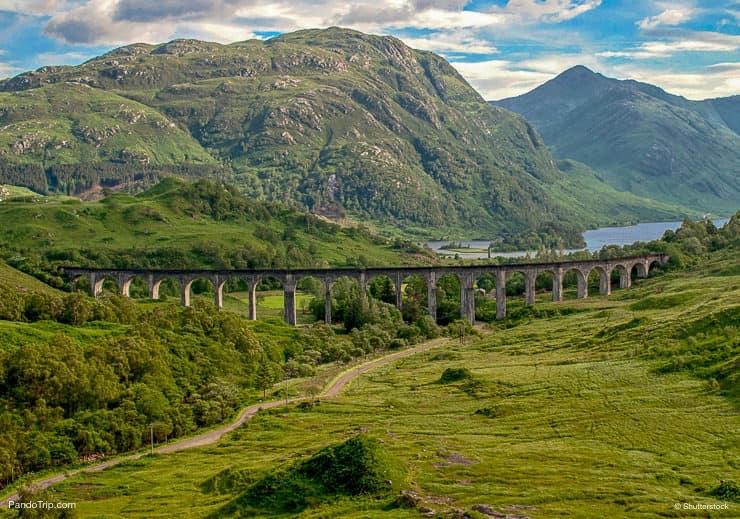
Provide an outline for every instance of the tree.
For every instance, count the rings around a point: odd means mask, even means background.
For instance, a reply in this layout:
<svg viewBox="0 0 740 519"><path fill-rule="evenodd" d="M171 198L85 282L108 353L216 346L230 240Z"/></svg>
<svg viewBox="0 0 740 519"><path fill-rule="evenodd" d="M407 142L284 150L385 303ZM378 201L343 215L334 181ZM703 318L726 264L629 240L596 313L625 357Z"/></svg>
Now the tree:
<svg viewBox="0 0 740 519"><path fill-rule="evenodd" d="M386 276L378 276L369 285L369 289L370 293L374 298L389 304L395 304L396 298L395 288L391 280Z"/></svg>
<svg viewBox="0 0 740 519"><path fill-rule="evenodd" d="M263 399L266 398L266 391L274 384L280 380L281 371L280 366L273 362L263 355L263 356L260 360L258 368L255 374L255 382L254 384L257 389L263 390Z"/></svg>

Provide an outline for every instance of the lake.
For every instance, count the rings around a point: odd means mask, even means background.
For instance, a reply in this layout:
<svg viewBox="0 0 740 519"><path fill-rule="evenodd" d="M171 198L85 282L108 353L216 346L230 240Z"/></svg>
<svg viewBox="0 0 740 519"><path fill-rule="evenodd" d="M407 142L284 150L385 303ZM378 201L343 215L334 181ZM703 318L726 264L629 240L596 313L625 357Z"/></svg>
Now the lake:
<svg viewBox="0 0 740 519"><path fill-rule="evenodd" d="M583 235L587 250L596 251L607 245L627 245L639 241L648 241L659 239L667 229L676 230L681 226L681 220L671 222L652 222L620 227L606 227L586 231ZM454 252L450 253L441 248L453 242L449 241L430 241L425 243L436 252L440 254L454 256ZM453 241L465 247L486 249L491 241L479 240L471 241ZM513 257L521 257L526 255L528 251L517 251L515 252L493 252L492 256ZM459 257L471 259L488 257L487 252L477 253L459 253ZM722 227L729 219L724 218L712 220L716 227ZM585 249L569 249L565 252L573 252ZM531 250L529 254L535 254Z"/></svg>

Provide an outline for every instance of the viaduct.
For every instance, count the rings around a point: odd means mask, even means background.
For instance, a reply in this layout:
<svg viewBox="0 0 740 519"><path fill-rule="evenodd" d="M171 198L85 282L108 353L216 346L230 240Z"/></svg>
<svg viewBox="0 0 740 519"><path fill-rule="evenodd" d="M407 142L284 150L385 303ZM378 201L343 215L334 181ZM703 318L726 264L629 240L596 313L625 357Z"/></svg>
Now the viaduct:
<svg viewBox="0 0 740 519"><path fill-rule="evenodd" d="M577 298L588 298L588 278L595 269L600 275L600 296L608 296L611 291L611 273L618 270L620 288L629 288L632 283L632 273L635 268L638 277L647 277L651 265L666 263L668 256L660 254L600 260L500 265L364 268L225 270L165 270L65 268L65 275L72 279L87 277L90 283L92 297L101 295L104 280L109 279L115 281L122 296L128 296L132 281L138 277L147 282L150 298L158 299L161 282L166 279L174 280L180 288L182 306L190 306L191 286L196 279L208 279L215 289L215 306L223 307L223 288L228 279L237 278L246 282L249 288L248 313L250 319L256 320L256 289L262 279L273 278L282 283L284 295L284 320L291 325L296 325L296 286L303 278L312 277L323 282L325 289L325 322L331 324L331 292L334 282L342 276L357 280L364 294L369 283L376 277L387 276L395 285L397 307L401 309L403 281L410 276L418 275L426 279L428 312L436 320L436 281L447 274L456 275L460 282L461 317L471 322L475 320L475 283L482 276L488 274L495 278L497 319L506 317L506 281L515 272L523 274L525 281L525 303L530 305L535 303L535 280L540 273L550 272L553 280L552 297L554 302L562 302L563 280L566 273L574 270L577 280Z"/></svg>

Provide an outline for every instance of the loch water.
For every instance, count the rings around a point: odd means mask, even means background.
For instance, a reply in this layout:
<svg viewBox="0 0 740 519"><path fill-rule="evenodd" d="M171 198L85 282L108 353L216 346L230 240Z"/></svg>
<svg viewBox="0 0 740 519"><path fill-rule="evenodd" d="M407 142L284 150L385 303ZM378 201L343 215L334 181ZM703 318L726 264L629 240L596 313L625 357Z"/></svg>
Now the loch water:
<svg viewBox="0 0 740 519"><path fill-rule="evenodd" d="M680 226L682 221L674 221L670 222L652 222L620 227L605 227L586 231L583 235L588 251L597 251L605 246L612 245L622 246L631 244L638 241L649 241L661 238L666 230L677 230ZM434 240L425 243L438 254L454 256L454 252L447 251L441 248L451 243L460 244L466 248L487 248L491 240L453 241L455 242ZM528 254L534 255L535 251L517 251L513 252L493 252L492 256L513 257L522 257ZM488 254L484 252L475 252L473 253L458 253L459 257L468 259L487 258ZM721 227L727 222L727 218L712 220L716 227ZM565 252L573 252L585 249L569 249Z"/></svg>

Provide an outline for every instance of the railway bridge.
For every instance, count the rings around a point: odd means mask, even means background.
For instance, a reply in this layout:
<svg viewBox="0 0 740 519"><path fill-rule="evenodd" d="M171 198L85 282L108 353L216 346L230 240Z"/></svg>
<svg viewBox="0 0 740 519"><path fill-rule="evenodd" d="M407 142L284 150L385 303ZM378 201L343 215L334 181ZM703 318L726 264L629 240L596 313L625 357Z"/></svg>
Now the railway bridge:
<svg viewBox="0 0 740 519"><path fill-rule="evenodd" d="M512 274L522 273L525 283L525 304L535 304L535 283L538 275L546 272L552 275L552 301L561 302L563 298L563 279L567 273L574 272L577 280L577 298L588 298L588 280L591 273L596 270L599 274L600 296L608 296L611 291L611 277L614 270L619 273L619 288L630 288L633 269L638 277L646 277L652 265L666 263L669 258L664 253L612 259L500 265L442 266L418 266L356 268L285 269L223 270L161 270L127 269L64 268L65 275L72 279L86 277L89 281L92 296L99 297L106 279L114 280L122 296L128 296L133 279L140 278L148 285L149 297L159 299L160 284L168 278L179 286L182 306L189 306L191 301L191 286L197 279L205 279L211 282L215 290L215 306L223 307L223 289L227 281L234 278L243 280L248 285L248 317L253 320L257 318L256 289L263 279L274 278L282 284L284 297L284 320L291 325L296 325L296 287L303 278L312 277L322 282L325 288L325 322L331 324L331 290L338 277L348 277L357 280L364 294L371 280L381 276L387 276L395 286L396 305L400 310L402 303L402 287L404 280L411 276L420 276L426 281L428 313L436 319L437 308L436 293L437 281L444 275L455 275L460 281L461 318L474 322L475 318L475 284L482 276L491 275L495 278L496 317L502 320L506 315L506 284Z"/></svg>

